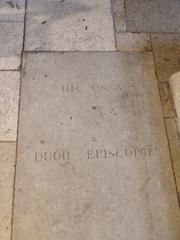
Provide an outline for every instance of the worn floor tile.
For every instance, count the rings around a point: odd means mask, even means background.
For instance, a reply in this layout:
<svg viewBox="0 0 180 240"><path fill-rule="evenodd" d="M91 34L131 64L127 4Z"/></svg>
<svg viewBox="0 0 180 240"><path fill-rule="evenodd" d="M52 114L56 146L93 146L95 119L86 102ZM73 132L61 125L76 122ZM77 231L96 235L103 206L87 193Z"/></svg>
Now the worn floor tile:
<svg viewBox="0 0 180 240"><path fill-rule="evenodd" d="M13 191L14 171L15 158L16 150L16 144L14 143L0 143L0 239L3 240L10 240L11 232L11 227L12 211Z"/></svg>
<svg viewBox="0 0 180 240"><path fill-rule="evenodd" d="M166 119L166 124L168 132L169 141L170 143L170 147L174 168L177 184L179 195L180 198L180 138L177 133L177 128L176 123L174 119Z"/></svg>
<svg viewBox="0 0 180 240"><path fill-rule="evenodd" d="M0 21L4 22L5 21L24 21L25 5L25 0L1 0L0 3Z"/></svg>
<svg viewBox="0 0 180 240"><path fill-rule="evenodd" d="M173 97L174 107L176 112L177 118L177 123L179 132L180 134L180 72L177 73L173 75L172 76L169 80L171 89L172 97Z"/></svg>
<svg viewBox="0 0 180 240"><path fill-rule="evenodd" d="M168 33L173 32L177 33L178 31L180 34L180 1L178 0L125 0L126 6L126 19L127 29L128 31L137 32L161 32Z"/></svg>
<svg viewBox="0 0 180 240"><path fill-rule="evenodd" d="M159 94L154 72L153 58L151 54L143 55L139 54L105 53L90 53L34 53L26 55L26 65L22 84L21 109L18 156L15 209L13 240L55 240L59 239L68 240L92 239L97 240L117 240L122 239L145 240L178 240L180 235L178 201L173 177L163 119L161 110Z"/></svg>
<svg viewBox="0 0 180 240"><path fill-rule="evenodd" d="M178 72L176 71L180 71L180 34L153 34L151 35L152 39L152 43L155 57L156 69L159 81L163 82L168 81L172 74Z"/></svg>
<svg viewBox="0 0 180 240"><path fill-rule="evenodd" d="M0 70L18 69L20 65L21 59L21 55L23 40L23 23L15 23L7 22L9 23L1 22L0 23Z"/></svg>
<svg viewBox="0 0 180 240"><path fill-rule="evenodd" d="M159 87L160 91L161 99L162 104L163 112L164 117L168 118L169 117L175 117L175 114L172 102L172 98L170 94L170 88L168 83L159 83Z"/></svg>
<svg viewBox="0 0 180 240"><path fill-rule="evenodd" d="M28 2L27 22L26 29L26 41L25 46L26 50L43 50L68 51L83 50L87 51L96 50L115 50L115 45L113 23L111 12L110 0L93 0L89 1L79 0L69 0L63 1L55 0L48 0L40 1L32 0Z"/></svg>
<svg viewBox="0 0 180 240"><path fill-rule="evenodd" d="M112 9L114 20L115 26L115 30L118 32L125 32L126 30L125 13L125 11L124 0L112 0Z"/></svg>
<svg viewBox="0 0 180 240"><path fill-rule="evenodd" d="M19 92L20 76L19 72L6 72L2 71L4 72L0 72L0 141L16 141L17 135L17 124L18 110Z"/></svg>
<svg viewBox="0 0 180 240"><path fill-rule="evenodd" d="M117 46L117 50L119 51L123 51L127 52L132 51L139 52L150 51L151 49L151 44L150 37L148 34L140 33L117 33L116 36Z"/></svg>

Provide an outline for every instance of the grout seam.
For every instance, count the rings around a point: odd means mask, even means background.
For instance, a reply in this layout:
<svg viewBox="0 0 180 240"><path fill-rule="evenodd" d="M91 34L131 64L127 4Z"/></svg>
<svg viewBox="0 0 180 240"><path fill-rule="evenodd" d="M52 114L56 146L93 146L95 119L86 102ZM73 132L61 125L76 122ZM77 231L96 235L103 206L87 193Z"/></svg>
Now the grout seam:
<svg viewBox="0 0 180 240"><path fill-rule="evenodd" d="M20 75L19 95L18 110L17 128L17 136L16 147L15 164L14 176L13 187L13 193L12 206L12 210L11 227L11 234L10 238L11 240L13 239L14 227L14 214L15 196L16 180L17 164L18 150L19 134L19 130L20 112L21 94L21 87L22 83L23 69L22 70L23 60L24 53L25 41L26 26L26 22L27 4L27 0L25 0L25 7L24 22L23 39L22 50L21 54Z"/></svg>
<svg viewBox="0 0 180 240"><path fill-rule="evenodd" d="M124 14L125 28L125 33L129 33L127 32L132 33L128 31L127 23L127 19L126 8L126 0L123 0L124 6Z"/></svg>
<svg viewBox="0 0 180 240"><path fill-rule="evenodd" d="M113 24L113 28L114 32L113 30L114 34L115 46L115 51L117 51L117 45L116 30L116 26L114 14L114 5L113 0L110 0L111 9L111 13Z"/></svg>
<svg viewBox="0 0 180 240"><path fill-rule="evenodd" d="M0 69L0 72L20 72L22 70L20 69Z"/></svg>
<svg viewBox="0 0 180 240"><path fill-rule="evenodd" d="M11 20L13 21L9 20L10 21L6 20L8 21L0 21L0 23L23 23L24 21L23 20L15 21Z"/></svg>

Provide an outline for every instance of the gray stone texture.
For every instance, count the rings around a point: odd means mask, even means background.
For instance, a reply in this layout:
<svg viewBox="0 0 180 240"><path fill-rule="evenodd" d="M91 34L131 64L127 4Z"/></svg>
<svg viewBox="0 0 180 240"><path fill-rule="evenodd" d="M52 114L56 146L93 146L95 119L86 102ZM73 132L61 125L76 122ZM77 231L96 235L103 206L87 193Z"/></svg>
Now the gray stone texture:
<svg viewBox="0 0 180 240"><path fill-rule="evenodd" d="M2 22L6 21L10 22L15 21L24 21L25 5L25 0L1 0L0 3L0 23L2 20Z"/></svg>
<svg viewBox="0 0 180 240"><path fill-rule="evenodd" d="M112 10L114 21L115 26L115 30L118 32L125 32L126 30L125 12L124 0L111 0L112 4Z"/></svg>
<svg viewBox="0 0 180 240"><path fill-rule="evenodd" d="M131 32L154 32L175 33L179 32L180 33L180 1L178 0L125 0L126 12L126 20L127 30Z"/></svg>
<svg viewBox="0 0 180 240"><path fill-rule="evenodd" d="M151 36L152 40L152 44L155 58L156 69L159 82L168 82L168 81L172 74L177 72L180 71L180 34L152 34Z"/></svg>
<svg viewBox="0 0 180 240"><path fill-rule="evenodd" d="M68 0L64 1L54 0L42 0L40 1L32 0L28 1L27 12L26 37L25 46L26 50L64 51L115 51L115 41L112 16L111 11L111 5L109 0L93 0L89 1L79 0Z"/></svg>
<svg viewBox="0 0 180 240"><path fill-rule="evenodd" d="M1 71L0 74L0 141L16 141L17 137L17 130L18 110L19 95L20 79L20 73L18 72L11 72Z"/></svg>
<svg viewBox="0 0 180 240"><path fill-rule="evenodd" d="M55 240L59 239L68 240L117 240L121 239L126 240L179 240L180 233L178 200L174 182L161 108L157 84L154 72L153 58L151 54L95 53L27 53L22 88L19 141L13 237L14 240Z"/></svg>
<svg viewBox="0 0 180 240"><path fill-rule="evenodd" d="M150 37L148 34L142 33L116 33L117 49L117 51L130 52L140 52L151 51L151 42Z"/></svg>
<svg viewBox="0 0 180 240"><path fill-rule="evenodd" d="M24 25L23 23L11 22L0 22L0 70L14 70L19 68L21 61L21 56L23 41L23 29Z"/></svg>
<svg viewBox="0 0 180 240"><path fill-rule="evenodd" d="M16 147L16 143L0 143L0 239L3 240L10 240L11 234L11 229L12 211L13 193L14 173L15 168L14 167L15 163Z"/></svg>

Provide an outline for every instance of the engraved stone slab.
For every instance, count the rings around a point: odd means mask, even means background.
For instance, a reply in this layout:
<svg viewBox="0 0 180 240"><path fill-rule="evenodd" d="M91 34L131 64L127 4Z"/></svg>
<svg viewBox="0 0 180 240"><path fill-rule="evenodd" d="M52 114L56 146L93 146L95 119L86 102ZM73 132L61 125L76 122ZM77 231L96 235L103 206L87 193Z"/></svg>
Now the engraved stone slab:
<svg viewBox="0 0 180 240"><path fill-rule="evenodd" d="M12 211L13 191L14 172L14 168L16 151L16 144L14 143L0 143L0 195L0 239L5 240L10 240L11 232L11 227Z"/></svg>
<svg viewBox="0 0 180 240"><path fill-rule="evenodd" d="M0 22L0 70L8 70L13 69L11 70L17 69L19 68L21 60L21 55L23 40L23 28L24 24L22 23L4 22Z"/></svg>
<svg viewBox="0 0 180 240"><path fill-rule="evenodd" d="M144 54L102 53L87 52L89 53L30 53L26 55L26 62L22 87L19 141L13 240L55 240L59 239L68 240L110 240L128 239L139 240L160 240L178 240L180 235L178 201L172 171L157 85L154 70L153 58L151 54Z"/></svg>
<svg viewBox="0 0 180 240"><path fill-rule="evenodd" d="M5 21L24 21L25 5L25 0L1 0L0 3L0 21L4 22Z"/></svg>
<svg viewBox="0 0 180 240"><path fill-rule="evenodd" d="M59 51L67 51L84 50L89 51L93 50L104 51L109 50L115 51L115 46L113 22L111 11L111 5L109 0L93 0L89 1L79 0L67 0L63 1L55 0L46 0L42 1L32 0L28 1L26 33L25 50L36 50Z"/></svg>
<svg viewBox="0 0 180 240"><path fill-rule="evenodd" d="M19 93L20 77L20 73L18 72L9 72L4 71L0 72L0 141L16 141L17 135L17 127L18 111Z"/></svg>

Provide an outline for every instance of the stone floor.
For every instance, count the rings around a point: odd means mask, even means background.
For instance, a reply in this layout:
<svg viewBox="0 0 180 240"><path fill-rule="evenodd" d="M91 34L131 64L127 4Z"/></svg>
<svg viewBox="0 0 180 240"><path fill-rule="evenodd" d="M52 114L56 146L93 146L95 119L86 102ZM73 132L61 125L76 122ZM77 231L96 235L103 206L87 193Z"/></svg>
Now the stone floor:
<svg viewBox="0 0 180 240"><path fill-rule="evenodd" d="M169 82L171 76L180 70L180 0L93 0L89 1L81 0L1 0L0 6L0 161L0 240L78 240L82 239L105 240L131 240L180 240L180 142L177 127L178 120L172 99Z"/></svg>

